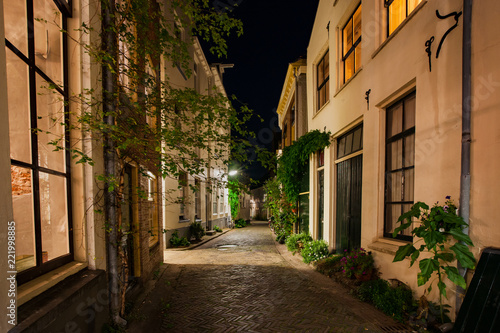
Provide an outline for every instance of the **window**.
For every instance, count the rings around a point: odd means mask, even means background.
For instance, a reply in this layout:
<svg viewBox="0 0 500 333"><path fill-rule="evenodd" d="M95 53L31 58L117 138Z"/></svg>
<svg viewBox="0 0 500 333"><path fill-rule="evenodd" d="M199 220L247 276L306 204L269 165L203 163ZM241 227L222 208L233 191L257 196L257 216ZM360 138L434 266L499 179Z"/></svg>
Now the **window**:
<svg viewBox="0 0 500 333"><path fill-rule="evenodd" d="M213 214L218 214L218 186L215 184L212 188L212 200Z"/></svg>
<svg viewBox="0 0 500 333"><path fill-rule="evenodd" d="M321 109L325 103L329 100L329 52L328 50L320 61L317 66L317 101L318 105L317 110Z"/></svg>
<svg viewBox="0 0 500 333"><path fill-rule="evenodd" d="M188 199L187 196L188 183L187 174L186 172L180 172L178 181L179 193L180 210L179 215L179 219L182 220L187 220L187 214L186 203Z"/></svg>
<svg viewBox="0 0 500 333"><path fill-rule="evenodd" d="M337 159L341 158L356 152L362 150L363 146L363 129L362 125L361 125L347 133L341 137L337 141Z"/></svg>
<svg viewBox="0 0 500 333"><path fill-rule="evenodd" d="M201 183L200 179L196 178L195 181L195 214L196 219L201 219Z"/></svg>
<svg viewBox="0 0 500 333"><path fill-rule="evenodd" d="M408 16L418 5L422 0L385 0L385 7L387 7L387 16L388 20L387 24L388 28L388 35L392 34L394 31Z"/></svg>
<svg viewBox="0 0 500 333"><path fill-rule="evenodd" d="M343 83L347 82L359 69L361 66L361 4L360 4L348 21L342 30L342 51L343 73L344 74Z"/></svg>
<svg viewBox="0 0 500 333"><path fill-rule="evenodd" d="M146 172L147 178L147 202L143 203L147 212L147 216L149 225L149 232L150 236L149 243L150 247L158 243L159 239L158 237L159 231L158 206L158 201L157 178L152 172L148 171Z"/></svg>
<svg viewBox="0 0 500 333"><path fill-rule="evenodd" d="M17 223L16 256L17 283L21 284L73 260L73 253L70 197L70 156L64 148L69 144L65 125L69 122L69 108L66 104L68 94L67 83L67 43L61 30L67 30L66 21L69 9L66 2L59 8L53 0L24 1L4 2L7 82L9 105L9 126L12 192L14 219ZM58 146L64 149L56 151L50 143L60 139Z"/></svg>
<svg viewBox="0 0 500 333"><path fill-rule="evenodd" d="M225 210L224 211L225 199L225 193L223 188L220 189L219 207L219 213L222 214L223 214Z"/></svg>
<svg viewBox="0 0 500 333"><path fill-rule="evenodd" d="M385 194L385 217L384 236L388 237L392 237L392 233L399 224L397 222L399 216L410 209L414 202L414 171L415 149L415 123L416 95L414 92L387 108L386 121L386 149ZM407 229L397 236L404 240L412 240L410 229Z"/></svg>

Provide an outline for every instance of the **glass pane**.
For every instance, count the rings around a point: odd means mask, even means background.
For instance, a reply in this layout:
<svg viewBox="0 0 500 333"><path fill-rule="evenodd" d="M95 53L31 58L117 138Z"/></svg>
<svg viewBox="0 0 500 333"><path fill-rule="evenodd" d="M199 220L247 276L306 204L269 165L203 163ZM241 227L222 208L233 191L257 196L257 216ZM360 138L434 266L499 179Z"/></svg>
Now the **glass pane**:
<svg viewBox="0 0 500 333"><path fill-rule="evenodd" d="M325 84L318 92L318 108L320 108L325 104L326 100L325 94L326 86ZM286 138L286 131L284 131L284 134Z"/></svg>
<svg viewBox="0 0 500 333"><path fill-rule="evenodd" d="M59 148L65 148L65 128L64 124L65 118L63 97L53 89L47 89L48 85L41 77L37 75L37 104L38 122L37 126L39 130L38 135L39 162L40 166L65 173L65 153L64 149L57 151L56 143Z"/></svg>
<svg viewBox="0 0 500 333"><path fill-rule="evenodd" d="M421 3L422 0L408 0L408 15L417 7L419 3Z"/></svg>
<svg viewBox="0 0 500 333"><path fill-rule="evenodd" d="M21 1L4 1L3 4L4 16L5 38L10 41L13 45L23 53L27 55L28 51L27 47L27 22L26 5L26 1Z"/></svg>
<svg viewBox="0 0 500 333"><path fill-rule="evenodd" d="M324 70L323 66L324 60L323 58L318 65L318 69L317 67L318 73L318 88L320 87L324 80Z"/></svg>
<svg viewBox="0 0 500 333"><path fill-rule="evenodd" d="M414 169L412 168L413 169L405 170L405 173L404 195L403 201L413 201L414 195Z"/></svg>
<svg viewBox="0 0 500 333"><path fill-rule="evenodd" d="M413 230L413 226L409 228L408 228L401 232L402 235L411 236L412 236L411 231ZM402 207L403 211L402 211L403 213L409 211L411 208L412 204L403 204Z"/></svg>
<svg viewBox="0 0 500 333"><path fill-rule="evenodd" d="M362 129L360 128L354 132L353 141L353 151L357 151L361 149L362 148L361 144L362 138Z"/></svg>
<svg viewBox="0 0 500 333"><path fill-rule="evenodd" d="M330 77L329 76L329 52L328 50L323 59L324 63L324 78Z"/></svg>
<svg viewBox="0 0 500 333"><path fill-rule="evenodd" d="M346 144L345 153L346 155L351 153L353 149L352 150L353 133L351 133L346 136Z"/></svg>
<svg viewBox="0 0 500 333"><path fill-rule="evenodd" d="M338 149L337 158L340 158L344 156L345 154L345 136L341 138L338 144Z"/></svg>
<svg viewBox="0 0 500 333"><path fill-rule="evenodd" d="M62 38L63 35L61 31L62 27L62 15L53 1L49 0L38 0L34 2L34 15L35 19L34 23L35 37L35 61L37 66L57 84L62 86L63 80L62 71L63 65Z"/></svg>
<svg viewBox="0 0 500 333"><path fill-rule="evenodd" d="M345 73L344 82L348 81L353 75L354 73L354 62L355 52L352 52L346 60L345 59L344 65L344 69Z"/></svg>
<svg viewBox="0 0 500 333"><path fill-rule="evenodd" d="M415 110L416 106L415 103L416 97L417 96L413 95L411 97L407 98L404 102L404 128L405 130L411 128L415 126Z"/></svg>
<svg viewBox="0 0 500 333"><path fill-rule="evenodd" d="M325 104L328 100L329 102L329 80L328 80L325 85L324 88L324 94Z"/></svg>
<svg viewBox="0 0 500 333"><path fill-rule="evenodd" d="M398 104L388 109L387 114L387 138L390 138L395 135L402 132L402 105L403 104L399 103Z"/></svg>
<svg viewBox="0 0 500 333"><path fill-rule="evenodd" d="M68 229L67 200L66 178L62 177L40 172L40 207L41 219L42 241L42 262L51 260L65 254L69 253L69 233Z"/></svg>
<svg viewBox="0 0 500 333"><path fill-rule="evenodd" d="M354 54L355 52L355 72L356 72L360 69L361 65L361 42L355 49Z"/></svg>
<svg viewBox="0 0 500 333"><path fill-rule="evenodd" d="M361 4L356 11L353 16L353 40L354 42L358 40L361 36L362 31L361 26Z"/></svg>
<svg viewBox="0 0 500 333"><path fill-rule="evenodd" d="M393 33L394 31L401 23L406 17L406 0L394 0L388 9L389 21L389 35Z"/></svg>
<svg viewBox="0 0 500 333"><path fill-rule="evenodd" d="M388 144L387 146L386 159L388 171L402 168L402 140L398 140L396 141Z"/></svg>
<svg viewBox="0 0 500 333"><path fill-rule="evenodd" d="M31 170L11 165L11 171L13 210L14 220L16 223L16 268L18 272L23 271L29 268L36 266L35 247L35 235L34 224L33 201L32 178Z"/></svg>
<svg viewBox="0 0 500 333"><path fill-rule="evenodd" d="M405 141L405 165L406 167L410 166L414 166L415 162L415 134L412 134L404 139Z"/></svg>
<svg viewBox="0 0 500 333"><path fill-rule="evenodd" d="M392 202L397 202L402 200L402 180L403 172L401 171L400 171L388 174L387 179L387 201Z"/></svg>
<svg viewBox="0 0 500 333"><path fill-rule="evenodd" d="M398 219L401 214L401 206L398 204L388 204L387 206L386 204L385 221L385 232L392 233L399 223L397 221Z"/></svg>
<svg viewBox="0 0 500 333"><path fill-rule="evenodd" d="M352 22L352 18L351 18L346 25L343 30L343 55L344 57L351 48L352 48L353 42L353 33Z"/></svg>
<svg viewBox="0 0 500 333"><path fill-rule="evenodd" d="M29 87L28 66L10 50L6 48L7 90L8 88L9 122L10 150L10 158L21 161L31 163L31 131L29 105L30 101L29 96Z"/></svg>

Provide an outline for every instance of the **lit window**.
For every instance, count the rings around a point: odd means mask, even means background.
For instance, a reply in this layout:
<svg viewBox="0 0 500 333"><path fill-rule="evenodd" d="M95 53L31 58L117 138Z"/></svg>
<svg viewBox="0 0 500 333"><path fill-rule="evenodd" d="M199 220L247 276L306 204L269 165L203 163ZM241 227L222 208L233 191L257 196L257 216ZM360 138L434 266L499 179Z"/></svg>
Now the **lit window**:
<svg viewBox="0 0 500 333"><path fill-rule="evenodd" d="M73 260L71 237L71 211L69 202L70 184L69 154L65 149L68 142L65 124L69 121L69 108L65 100L68 93L65 80L67 76L66 42L62 31L67 30L66 20L69 8L66 2L60 8L51 0L4 2L4 9L6 51L7 89L9 104L9 126L13 212L16 223L16 257L17 283L21 284ZM62 149L54 150L56 144Z"/></svg>
<svg viewBox="0 0 500 333"><path fill-rule="evenodd" d="M398 225L397 220L402 214L410 209L414 202L414 171L415 149L415 122L416 94L412 93L394 104L387 109L386 120L386 156L385 189L385 219L384 236L392 238L392 233ZM412 240L410 229L407 229L397 236L399 239Z"/></svg>
<svg viewBox="0 0 500 333"><path fill-rule="evenodd" d="M317 66L317 95L318 111L329 99L329 52L328 50L320 61Z"/></svg>
<svg viewBox="0 0 500 333"><path fill-rule="evenodd" d="M359 69L361 66L361 3L352 16L351 16L342 30L342 57L344 78L343 79L343 83L347 82Z"/></svg>
<svg viewBox="0 0 500 333"><path fill-rule="evenodd" d="M387 7L388 27L388 35L392 34L394 31L408 16L418 5L422 0L385 0L385 7Z"/></svg>

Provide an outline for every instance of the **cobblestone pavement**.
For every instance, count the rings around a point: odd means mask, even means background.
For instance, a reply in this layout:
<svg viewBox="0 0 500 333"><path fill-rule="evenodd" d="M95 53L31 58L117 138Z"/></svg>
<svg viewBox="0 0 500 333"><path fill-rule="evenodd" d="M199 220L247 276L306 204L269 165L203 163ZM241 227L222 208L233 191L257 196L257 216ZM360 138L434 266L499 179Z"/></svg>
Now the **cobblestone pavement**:
<svg viewBox="0 0 500 333"><path fill-rule="evenodd" d="M188 251L165 251L166 267L154 289L134 313L128 332L401 332L405 332L405 328L371 306L352 297L342 286L314 271L297 256L292 256L283 245L275 244L267 224L253 222L251 226L231 231L196 248Z"/></svg>

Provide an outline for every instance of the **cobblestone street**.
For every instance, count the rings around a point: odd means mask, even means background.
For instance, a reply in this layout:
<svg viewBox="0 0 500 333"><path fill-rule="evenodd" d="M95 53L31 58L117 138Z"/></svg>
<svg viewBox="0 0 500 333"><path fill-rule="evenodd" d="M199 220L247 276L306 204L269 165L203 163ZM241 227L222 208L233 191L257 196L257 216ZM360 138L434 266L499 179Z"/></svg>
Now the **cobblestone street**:
<svg viewBox="0 0 500 333"><path fill-rule="evenodd" d="M166 250L165 260L166 264L155 287L133 313L128 332L324 332L404 332L403 327L371 306L352 297L345 288L314 271L300 260L300 256L292 256L283 245L276 244L266 223L253 222L249 227L233 230L194 249L184 251Z"/></svg>

